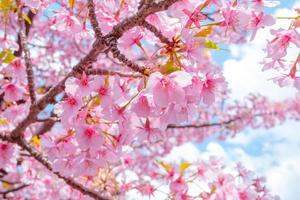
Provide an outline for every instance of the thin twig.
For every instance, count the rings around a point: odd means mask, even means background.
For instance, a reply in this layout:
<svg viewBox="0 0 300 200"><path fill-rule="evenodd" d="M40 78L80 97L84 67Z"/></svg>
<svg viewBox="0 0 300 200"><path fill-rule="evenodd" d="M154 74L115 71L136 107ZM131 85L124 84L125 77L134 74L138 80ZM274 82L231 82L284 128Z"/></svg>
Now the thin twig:
<svg viewBox="0 0 300 200"><path fill-rule="evenodd" d="M95 12L95 5L93 1L94 0L88 0L88 4L87 5L89 12L89 18L93 29L95 34L96 38L100 38L102 37L102 33L98 23L97 18Z"/></svg>
<svg viewBox="0 0 300 200"><path fill-rule="evenodd" d="M3 198L6 198L6 195L10 193L16 192L17 191L22 190L22 189L27 187L31 185L25 184L20 186L1 192L0 190L0 194L3 195Z"/></svg>
<svg viewBox="0 0 300 200"><path fill-rule="evenodd" d="M26 72L27 76L28 86L31 102L31 104L34 104L36 100L34 79L33 74L32 63L30 55L30 52L27 45L27 41L26 34L24 30L24 21L22 15L22 8L20 5L18 12L18 20L20 29L19 36L21 45L20 50L21 48L24 53L24 56L26 68ZM22 52L21 53L22 55Z"/></svg>
<svg viewBox="0 0 300 200"><path fill-rule="evenodd" d="M171 42L168 38L163 35L161 31L158 30L155 26L144 20L145 21L143 21L139 24L144 27L151 32L158 38L159 38L161 42L168 44L171 44Z"/></svg>
<svg viewBox="0 0 300 200"><path fill-rule="evenodd" d="M120 72L116 71L110 71L102 69L91 69L84 72L88 75L119 75L120 77L137 78L142 78L143 76L139 74L127 73Z"/></svg>

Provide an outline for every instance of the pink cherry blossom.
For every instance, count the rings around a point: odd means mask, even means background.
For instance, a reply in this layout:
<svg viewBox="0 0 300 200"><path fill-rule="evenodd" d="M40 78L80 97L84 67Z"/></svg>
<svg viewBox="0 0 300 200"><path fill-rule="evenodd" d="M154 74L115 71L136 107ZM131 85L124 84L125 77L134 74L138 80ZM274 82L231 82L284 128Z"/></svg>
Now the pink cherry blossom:
<svg viewBox="0 0 300 200"><path fill-rule="evenodd" d="M0 142L0 167L2 168L8 164L9 164L14 153L14 149L12 145L7 143L4 143Z"/></svg>
<svg viewBox="0 0 300 200"><path fill-rule="evenodd" d="M218 92L219 87L224 85L225 84L226 86L226 83L223 77L222 76L209 73L207 73L205 78L203 82L203 85L201 93L201 97L203 101L206 105L208 105L212 104L215 100L216 92Z"/></svg>
<svg viewBox="0 0 300 200"><path fill-rule="evenodd" d="M83 127L79 129L75 136L79 144L79 147L85 150L88 149L95 151L103 144L103 139L100 130L98 130L94 127Z"/></svg>
<svg viewBox="0 0 300 200"><path fill-rule="evenodd" d="M66 31L70 31L70 33L76 33L82 30L82 27L80 22L76 17L64 10L61 10L57 15L51 27L53 30L62 31L60 32Z"/></svg>
<svg viewBox="0 0 300 200"><path fill-rule="evenodd" d="M19 100L23 98L23 94L24 92L23 88L22 88L17 85L12 83L10 83L3 85L3 87L2 91L3 91L5 95L4 96L4 100L7 101L15 101Z"/></svg>
<svg viewBox="0 0 300 200"><path fill-rule="evenodd" d="M25 0L25 4L30 7L33 8L38 9L41 3L41 1L39 0Z"/></svg>
<svg viewBox="0 0 300 200"><path fill-rule="evenodd" d="M143 33L141 29L137 28L138 29L134 29L125 33L121 39L123 41L120 44L121 47L125 49L130 48L128 47L133 47L135 45L140 45L141 41L143 38Z"/></svg>
<svg viewBox="0 0 300 200"><path fill-rule="evenodd" d="M17 50L19 49L19 45L14 41L16 40L11 39L8 37L0 37L0 48L2 49L6 49Z"/></svg>
<svg viewBox="0 0 300 200"><path fill-rule="evenodd" d="M149 101L148 100L147 96L141 95L143 96L140 96L135 104L133 104L132 109L132 111L136 113L138 115L136 116L143 117L148 117L150 114L151 110L151 106Z"/></svg>
<svg viewBox="0 0 300 200"><path fill-rule="evenodd" d="M275 22L274 18L272 16L268 15L263 16L263 12L259 12L256 16L255 12L252 12L252 18L249 25L250 29L253 29L253 33L250 40L253 40L256 34L257 30L257 29L261 28L265 26L270 26L274 24Z"/></svg>
<svg viewBox="0 0 300 200"><path fill-rule="evenodd" d="M10 65L5 68L5 72L7 73L18 81L20 82L24 81L24 80L26 76L25 71L26 69L24 64L20 58L16 58L12 61L11 65Z"/></svg>
<svg viewBox="0 0 300 200"><path fill-rule="evenodd" d="M186 9L183 9L183 11L189 18L185 26L185 28L189 28L194 24L197 28L201 28L200 21L201 20L205 20L207 17L205 15L201 14L200 9L201 9L203 5L202 4L200 5L193 11L192 12Z"/></svg>

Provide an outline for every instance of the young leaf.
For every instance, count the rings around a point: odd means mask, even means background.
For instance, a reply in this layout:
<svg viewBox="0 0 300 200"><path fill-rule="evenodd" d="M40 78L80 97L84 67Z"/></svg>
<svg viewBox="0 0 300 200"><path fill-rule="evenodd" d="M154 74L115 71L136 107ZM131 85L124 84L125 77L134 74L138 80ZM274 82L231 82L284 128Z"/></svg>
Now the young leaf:
<svg viewBox="0 0 300 200"><path fill-rule="evenodd" d="M68 0L68 1L70 8L74 8L75 2L75 0Z"/></svg>
<svg viewBox="0 0 300 200"><path fill-rule="evenodd" d="M167 164L162 161L158 161L158 164L161 166L168 172L172 171L172 167L171 166Z"/></svg>
<svg viewBox="0 0 300 200"><path fill-rule="evenodd" d="M23 12L22 17L27 23L31 25L32 23L29 17L24 13Z"/></svg>
<svg viewBox="0 0 300 200"><path fill-rule="evenodd" d="M212 32L212 26L210 26L208 27L203 29L195 35L193 36L196 37L205 37L211 34Z"/></svg>
<svg viewBox="0 0 300 200"><path fill-rule="evenodd" d="M180 168L180 172L182 175L185 171L191 164L190 162L184 162L182 163L181 163Z"/></svg>
<svg viewBox="0 0 300 200"><path fill-rule="evenodd" d="M6 63L7 64L11 64L11 63L15 57L11 50L10 49L6 49L1 52L0 53L0 62Z"/></svg>
<svg viewBox="0 0 300 200"><path fill-rule="evenodd" d="M218 44L210 40L206 40L204 43L205 46L210 49L221 50L221 49L218 45Z"/></svg>

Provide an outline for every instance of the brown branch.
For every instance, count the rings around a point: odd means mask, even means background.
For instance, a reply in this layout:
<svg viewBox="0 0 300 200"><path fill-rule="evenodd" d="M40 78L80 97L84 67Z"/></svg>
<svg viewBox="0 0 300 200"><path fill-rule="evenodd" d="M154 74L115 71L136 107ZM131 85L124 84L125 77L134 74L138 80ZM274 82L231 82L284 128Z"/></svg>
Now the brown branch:
<svg viewBox="0 0 300 200"><path fill-rule="evenodd" d="M27 15L28 19L30 20L31 24L29 22L25 21L24 20L25 26L25 32L26 38L29 34L30 30L32 26L33 20L35 16L35 15L30 9ZM18 43L19 47L18 51L15 51L14 54L16 57L20 57L23 51L22 45L21 42L20 34L18 34L17 45Z"/></svg>
<svg viewBox="0 0 300 200"><path fill-rule="evenodd" d="M55 124L56 122L57 121L51 119L43 123L43 125L39 128L35 134L36 136L40 136L46 133L47 132L49 132Z"/></svg>
<svg viewBox="0 0 300 200"><path fill-rule="evenodd" d="M113 57L117 59L133 70L142 74L146 76L148 76L147 72L147 68L143 67L140 66L133 62L129 59L123 54L120 51L117 46L116 41L110 43L110 50L112 53Z"/></svg>
<svg viewBox="0 0 300 200"><path fill-rule="evenodd" d="M100 38L102 37L102 33L98 23L97 18L95 12L95 5L93 1L94 0L88 0L88 4L87 5L89 12L88 11L89 15L89 18L93 29L95 34L96 38Z"/></svg>
<svg viewBox="0 0 300 200"><path fill-rule="evenodd" d="M239 116L232 118L228 120L219 122L211 123L195 124L179 125L171 124L167 126L167 129L175 129L192 128L202 128L220 126L225 126L237 121L243 120L247 117L244 118L243 116ZM273 113L261 113L255 114L249 117L252 119L256 117L258 117L266 115L276 115L276 112L271 112Z"/></svg>
<svg viewBox="0 0 300 200"><path fill-rule="evenodd" d="M145 21L143 21L139 24L144 27L151 32L158 38L160 39L160 41L169 45L171 44L171 42L168 38L163 35L161 31L158 30L155 26L144 20Z"/></svg>
<svg viewBox="0 0 300 200"><path fill-rule="evenodd" d="M22 190L22 189L27 187L31 185L25 184L23 185L21 185L17 187L7 190L2 192L1 190L0 193L3 197L4 198L6 198L6 195L10 193L16 192L17 191Z"/></svg>
<svg viewBox="0 0 300 200"><path fill-rule="evenodd" d="M84 72L88 75L119 75L120 77L137 78L142 78L143 76L139 74L132 74L115 71L110 71L102 69L91 69Z"/></svg>
<svg viewBox="0 0 300 200"><path fill-rule="evenodd" d="M114 26L112 31L103 38L107 39L113 37L117 39L121 37L125 32L138 25L140 22L145 20L148 16L157 12L166 10L167 9L173 4L180 0L164 0L157 3L153 1L150 2L152 3L147 3L147 6L143 6L136 14L124 20L118 24Z"/></svg>
<svg viewBox="0 0 300 200"><path fill-rule="evenodd" d="M33 104L35 103L36 99L35 92L34 88L35 88L33 73L31 57L30 56L30 52L27 45L27 37L24 28L24 21L22 15L22 9L20 5L18 13L18 19L20 30L19 35L21 47L20 48L21 50L20 55L22 54L22 50L24 52L24 56L26 68L26 72L27 76L28 86L31 102ZM29 32L29 27L28 30Z"/></svg>
<svg viewBox="0 0 300 200"><path fill-rule="evenodd" d="M243 120L242 119L241 117L237 117L237 118L230 119L226 121L211 123L195 124L179 125L171 124L167 126L167 129L175 129L192 128L203 128L207 127L222 126L227 125L239 120Z"/></svg>

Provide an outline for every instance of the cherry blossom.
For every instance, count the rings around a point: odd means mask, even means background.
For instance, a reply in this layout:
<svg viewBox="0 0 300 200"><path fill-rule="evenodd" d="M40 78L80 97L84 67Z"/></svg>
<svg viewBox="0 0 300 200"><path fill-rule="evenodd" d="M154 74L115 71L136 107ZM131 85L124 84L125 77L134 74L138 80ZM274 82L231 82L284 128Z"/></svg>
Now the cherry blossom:
<svg viewBox="0 0 300 200"><path fill-rule="evenodd" d="M5 95L4 96L4 100L9 101L15 101L19 100L23 98L23 94L24 92L23 88L22 88L17 85L12 83L8 83L8 84L3 85L3 91Z"/></svg>

